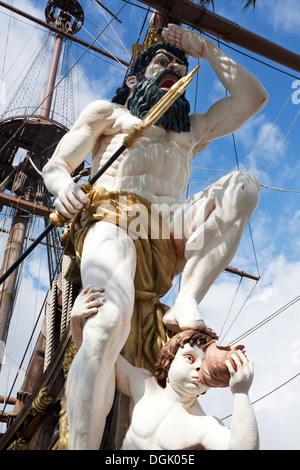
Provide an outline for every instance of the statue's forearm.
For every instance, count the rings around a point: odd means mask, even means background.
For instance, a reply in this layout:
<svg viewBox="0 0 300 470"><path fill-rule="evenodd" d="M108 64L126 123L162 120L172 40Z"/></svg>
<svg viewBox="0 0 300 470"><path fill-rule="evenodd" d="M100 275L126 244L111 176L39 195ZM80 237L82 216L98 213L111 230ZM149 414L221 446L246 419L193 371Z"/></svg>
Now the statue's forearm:
<svg viewBox="0 0 300 470"><path fill-rule="evenodd" d="M227 56L211 41L206 41L206 46L203 57L208 60L211 66L221 82L231 96L245 96L246 99L253 99L262 104L268 102L268 93L260 81L250 72L245 68Z"/></svg>
<svg viewBox="0 0 300 470"><path fill-rule="evenodd" d="M54 196L58 196L61 189L69 185L73 181L70 175L71 171L68 170L67 166L59 162L50 161L43 169L43 176L45 184L47 188Z"/></svg>
<svg viewBox="0 0 300 470"><path fill-rule="evenodd" d="M229 444L229 450L258 450L259 446L259 437L255 415L247 393L234 393L233 395L234 405L231 426L231 434Z"/></svg>

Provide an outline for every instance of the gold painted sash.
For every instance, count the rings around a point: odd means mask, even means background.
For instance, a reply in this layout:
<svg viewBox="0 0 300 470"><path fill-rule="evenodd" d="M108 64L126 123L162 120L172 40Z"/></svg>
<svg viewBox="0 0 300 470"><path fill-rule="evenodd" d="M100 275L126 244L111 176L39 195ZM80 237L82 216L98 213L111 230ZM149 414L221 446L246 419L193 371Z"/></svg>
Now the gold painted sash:
<svg viewBox="0 0 300 470"><path fill-rule="evenodd" d="M80 262L85 235L92 224L99 221L104 220L115 224L126 231L134 241L137 253L137 265L135 279L136 300L150 300L154 298L159 298L165 295L171 287L175 268L176 256L172 241L169 235L167 227L161 216L149 201L135 194L124 191L107 191L102 187L94 187L89 194L91 201L90 207L85 211L77 215L67 224L62 236L62 244L65 249L65 253L72 258L66 277L72 282L80 283Z"/></svg>

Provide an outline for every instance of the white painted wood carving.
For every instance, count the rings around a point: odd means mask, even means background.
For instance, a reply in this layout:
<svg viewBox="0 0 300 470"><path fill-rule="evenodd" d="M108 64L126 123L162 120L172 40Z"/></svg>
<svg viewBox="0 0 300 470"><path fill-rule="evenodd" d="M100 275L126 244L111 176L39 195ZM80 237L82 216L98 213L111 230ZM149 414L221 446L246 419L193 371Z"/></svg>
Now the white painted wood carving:
<svg viewBox="0 0 300 470"><path fill-rule="evenodd" d="M149 49L144 69L133 66L125 87L128 95L113 102L95 101L84 109L72 129L63 137L50 161L43 169L45 183L49 191L57 197L56 206L60 213L69 218L88 207L91 201L73 181L70 174L92 152L92 176L120 146L124 137L139 123L147 109L153 106L153 97L159 97L187 71L184 51L196 58L207 60L228 92L228 97L216 102L206 113L189 115L189 107L185 98L179 98L165 119L146 131L132 149L126 150L95 184L109 191L122 191L139 196L160 208L164 204L164 219L176 253L176 273L182 273L181 289L174 304L164 317L164 324L177 333L188 328L201 331L207 328L197 306L219 274L228 266L237 249L244 230L258 202L260 186L255 177L239 171L231 173L181 204L189 179L193 158L214 140L234 132L264 107L268 100L268 95L264 87L250 72L228 57L212 42L189 30L171 24L163 33L166 42L178 48L162 45ZM71 449L99 449L107 415L112 407L115 385L115 363L128 336L134 301L134 280L137 262L134 242L130 234L117 225L102 220L89 227L85 237L81 257L81 276L84 295L88 296L88 286L105 288L105 303L100 292L91 309L87 309L82 297L78 298L74 307L74 338L79 349L69 372L67 384L67 407ZM247 397L252 365L244 355L243 364L237 373L231 372L231 389L233 393L236 425L231 433L211 418L204 416L194 396L194 391L202 391L200 384L192 384L189 406L195 407L195 413L176 412L174 389L170 387L170 392L173 396L174 412L165 423L167 432L160 428L160 434L176 437L173 421L180 419L207 423L210 435L199 435L202 425L190 424L195 431L194 437L182 444L176 439L176 448L186 448L200 443L206 448L240 448L239 440L244 427L240 411L242 407L254 429L247 446L256 447L254 424ZM161 442L156 434L151 437L151 427L156 429L158 410L146 436L128 438L124 445L130 448L169 448L167 441ZM154 390L158 403L160 394L168 394L169 388L161 391L147 372L135 371ZM181 351L169 370L169 377L179 361ZM196 345L197 360L202 361L202 352Z"/></svg>

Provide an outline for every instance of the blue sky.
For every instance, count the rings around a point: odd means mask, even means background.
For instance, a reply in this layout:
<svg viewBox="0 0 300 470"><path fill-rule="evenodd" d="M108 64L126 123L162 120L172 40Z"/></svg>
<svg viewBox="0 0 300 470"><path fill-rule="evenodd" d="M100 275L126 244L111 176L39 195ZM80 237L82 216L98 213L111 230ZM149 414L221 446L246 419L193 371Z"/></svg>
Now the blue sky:
<svg viewBox="0 0 300 470"><path fill-rule="evenodd" d="M263 111L234 134L239 168L253 173L266 186L288 190L282 191L262 187L260 202L250 223L255 255L248 227L245 232L241 245L231 265L239 269L256 275L258 266L261 281L257 283L226 273L221 275L199 307L207 323L212 326L225 342L231 342L299 295L300 259L300 193L299 176L300 172L299 145L300 118L296 119L300 109L296 93L300 74L230 44L232 49L221 43L221 48L226 54L246 67L262 81L271 97ZM258 421L262 449L300 449L300 413L298 403L300 376L263 399L259 399L300 372L300 349L299 332L300 328L299 303L296 303L264 326L244 338L243 342L255 362L255 376L250 395L252 401L260 400L253 405ZM258 0L256 9L241 13L241 2L232 0L215 0L215 12L296 53L300 53L300 9L298 0L287 0L283 3L278 0ZM120 64L98 57L93 53L86 53L73 72L76 93L75 108L76 115L89 102L96 99L110 99L123 79L126 70ZM41 28L35 28L26 21L11 19L7 48L0 51L0 65L3 70L2 77L7 93L7 102L19 83L17 78L21 69L20 79L45 33ZM189 195L196 193L227 172L237 168L236 156L231 135L213 143L195 159L189 187ZM137 41L145 15L145 6L140 4L143 8L127 4L118 15L123 24L115 22L104 31L114 40L101 36L97 45L126 60L131 50L131 44ZM20 302L23 306L22 318L28 329L35 319L28 320L29 315L37 315L48 285L43 248L28 260L26 283ZM215 101L225 96L225 92L207 62L201 60L198 81L197 103L194 107L196 81L190 87L187 95L190 100L192 111L203 112ZM232 414L232 398L229 390L214 390L207 393L202 402L206 412L222 418ZM84 0L86 20L79 36L90 42L96 37L107 22L95 2ZM42 2L34 0L15 0L13 5L43 19ZM9 23L9 12L0 8L0 25L4 42ZM3 368L12 380L15 365L20 359L20 351ZM124 4L122 0L111 0L105 4L116 14ZM13 340L21 352L27 340L23 327L23 337ZM85 51L82 47L73 46L73 56L75 60ZM0 394L4 394L4 382L1 381ZM177 294L175 288L167 303ZM267 65L275 66L283 72L275 70ZM275 161L267 173L268 168L276 155ZM223 422L230 426L230 417ZM2 103L0 113L6 107ZM250 57L240 54L245 51Z"/></svg>

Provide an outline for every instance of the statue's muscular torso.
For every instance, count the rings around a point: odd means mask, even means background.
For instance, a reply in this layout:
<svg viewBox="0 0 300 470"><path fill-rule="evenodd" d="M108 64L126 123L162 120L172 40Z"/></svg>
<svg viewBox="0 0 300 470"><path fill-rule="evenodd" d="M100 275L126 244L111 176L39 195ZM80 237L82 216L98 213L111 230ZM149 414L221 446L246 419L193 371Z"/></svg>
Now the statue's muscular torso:
<svg viewBox="0 0 300 470"><path fill-rule="evenodd" d="M122 190L134 192L154 203L166 203L171 204L180 202L185 191L190 174L192 161L197 143L194 136L194 123L200 120L195 114L191 119L191 132L185 133L179 133L165 130L160 126L154 126L146 131L146 134L137 141L132 149L126 150L98 180L96 185L102 185L108 190ZM105 163L122 144L124 136L130 132L134 126L141 121L137 118L132 116L128 110L122 106L110 103L105 103L106 111L105 126L97 140L93 150L92 175ZM101 100L98 104L101 113Z"/></svg>

